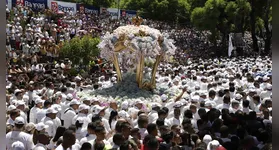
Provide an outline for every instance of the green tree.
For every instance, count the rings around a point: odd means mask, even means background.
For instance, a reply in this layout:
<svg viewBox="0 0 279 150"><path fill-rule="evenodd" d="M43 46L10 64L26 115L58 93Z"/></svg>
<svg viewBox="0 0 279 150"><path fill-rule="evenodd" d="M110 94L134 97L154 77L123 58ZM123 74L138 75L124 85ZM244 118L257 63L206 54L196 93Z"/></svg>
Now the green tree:
<svg viewBox="0 0 279 150"><path fill-rule="evenodd" d="M225 8L226 4L226 1L222 0L208 0L205 4L205 6L203 7L198 7L193 10L191 14L191 21L195 27L196 27L201 30L208 30L211 32L211 36L210 38L213 43L216 50L217 50L217 39L219 38L220 32L221 34L222 32L224 40L226 38L227 28L226 29L227 21L226 16L224 13Z"/></svg>
<svg viewBox="0 0 279 150"><path fill-rule="evenodd" d="M77 37L74 38L68 42L64 43L64 44L60 51L62 57L66 57L70 59L72 61L73 65L83 65L88 66L93 58L94 57L99 55L99 48L98 50L97 45L100 41L100 39L98 38L93 38L89 36L85 36L81 38Z"/></svg>

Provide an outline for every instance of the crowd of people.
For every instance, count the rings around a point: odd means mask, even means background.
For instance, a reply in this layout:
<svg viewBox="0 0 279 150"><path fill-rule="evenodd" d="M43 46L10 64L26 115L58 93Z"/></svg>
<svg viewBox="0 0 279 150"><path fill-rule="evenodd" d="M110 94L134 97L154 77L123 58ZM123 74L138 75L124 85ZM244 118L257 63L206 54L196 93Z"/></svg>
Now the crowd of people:
<svg viewBox="0 0 279 150"><path fill-rule="evenodd" d="M72 76L67 73L72 66L69 59L59 59L59 50L64 43L74 37L88 34L94 36L101 36L107 31L111 32L118 26L130 23L129 19L113 20L104 14L98 15L74 14L68 12L55 18L51 17L49 10L35 14L30 8L16 6L11 10L7 9L6 48L7 73L6 78L6 108L7 112L6 133L6 150L13 150L239 150L272 150L272 61L270 57L232 58L206 59L192 59L187 66L180 64L160 64L156 78L157 87L168 87L161 92L157 99L147 104L139 98L132 101L127 100L120 103L113 99L108 101L97 97L81 97L77 93L86 90L98 90L115 84L116 78L114 73L104 74L99 73L101 68L97 67L93 68L95 75L86 77L78 76ZM186 57L183 52L186 48L207 50L206 32L202 33L191 29L174 30L166 24L148 20L144 23L168 33L177 41L179 59ZM104 106L104 102L110 105Z"/></svg>

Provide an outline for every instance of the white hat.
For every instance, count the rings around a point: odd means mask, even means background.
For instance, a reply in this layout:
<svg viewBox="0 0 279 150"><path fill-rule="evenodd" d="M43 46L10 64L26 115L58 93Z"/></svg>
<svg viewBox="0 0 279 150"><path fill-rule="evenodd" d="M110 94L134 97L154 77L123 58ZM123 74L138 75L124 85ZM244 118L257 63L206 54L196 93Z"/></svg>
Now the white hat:
<svg viewBox="0 0 279 150"><path fill-rule="evenodd" d="M16 107L21 105L25 105L25 102L21 100L18 100L16 104Z"/></svg>
<svg viewBox="0 0 279 150"><path fill-rule="evenodd" d="M234 99L232 99L231 103L238 103L239 105L239 101Z"/></svg>
<svg viewBox="0 0 279 150"><path fill-rule="evenodd" d="M192 102L198 102L200 97L198 95L194 95L191 99Z"/></svg>
<svg viewBox="0 0 279 150"><path fill-rule="evenodd" d="M45 123L41 122L36 125L36 130L41 131L44 129L46 129L50 126L43 124Z"/></svg>
<svg viewBox="0 0 279 150"><path fill-rule="evenodd" d="M31 122L29 124L28 122L25 126L25 130L29 131L29 132L33 130L35 128L35 124Z"/></svg>
<svg viewBox="0 0 279 150"><path fill-rule="evenodd" d="M75 79L76 80L80 81L82 79L78 76L76 76Z"/></svg>
<svg viewBox="0 0 279 150"><path fill-rule="evenodd" d="M165 94L163 94L162 96L161 94L161 99L162 101L166 101L168 98L169 97Z"/></svg>
<svg viewBox="0 0 279 150"><path fill-rule="evenodd" d="M73 99L73 95L70 93L68 94L67 95L66 99L68 100L72 100Z"/></svg>
<svg viewBox="0 0 279 150"><path fill-rule="evenodd" d="M95 108L92 110L94 110L94 114L98 114L107 107L96 105L95 104Z"/></svg>
<svg viewBox="0 0 279 150"><path fill-rule="evenodd" d="M241 100L243 98L241 94L236 94L235 97L236 100Z"/></svg>
<svg viewBox="0 0 279 150"><path fill-rule="evenodd" d="M127 119L129 116L127 112L123 110L122 110L118 112L118 115L120 118Z"/></svg>
<svg viewBox="0 0 279 150"><path fill-rule="evenodd" d="M19 93L23 92L19 89L16 89L14 92L15 96L18 92Z"/></svg>
<svg viewBox="0 0 279 150"><path fill-rule="evenodd" d="M118 79L115 77L113 77L110 79L114 82Z"/></svg>
<svg viewBox="0 0 279 150"><path fill-rule="evenodd" d="M43 102L45 101L40 98L38 98L35 100L35 104L41 103L45 103Z"/></svg>
<svg viewBox="0 0 279 150"><path fill-rule="evenodd" d="M267 84L266 88L269 90L272 90L272 85L271 84Z"/></svg>
<svg viewBox="0 0 279 150"><path fill-rule="evenodd" d="M16 109L16 106L14 105L10 105L7 109L7 111L10 111Z"/></svg>
<svg viewBox="0 0 279 150"><path fill-rule="evenodd" d="M207 107L211 106L209 107L212 107L212 104L210 100L206 101L205 102L205 106Z"/></svg>
<svg viewBox="0 0 279 150"><path fill-rule="evenodd" d="M263 104L267 101L272 101L272 99L268 97L264 98L262 102Z"/></svg>
<svg viewBox="0 0 279 150"><path fill-rule="evenodd" d="M207 150L214 150L210 147L216 147L214 149L220 146L220 145L219 141L215 140L214 140L210 142L209 143L207 146Z"/></svg>
<svg viewBox="0 0 279 150"><path fill-rule="evenodd" d="M179 101L175 102L175 103L173 107L176 108L180 108L182 105L180 101Z"/></svg>
<svg viewBox="0 0 279 150"><path fill-rule="evenodd" d="M74 105L75 104L80 105L80 103L77 99L73 99L69 104L70 105Z"/></svg>
<svg viewBox="0 0 279 150"><path fill-rule="evenodd" d="M269 80L269 77L265 76L263 77L263 81L265 81Z"/></svg>
<svg viewBox="0 0 279 150"><path fill-rule="evenodd" d="M17 142L14 142L11 146L13 150L25 150L25 147L23 143L19 141L15 141Z"/></svg>
<svg viewBox="0 0 279 150"><path fill-rule="evenodd" d="M23 117L19 116L20 117L16 117L14 123L15 124L25 124L25 121Z"/></svg>
<svg viewBox="0 0 279 150"><path fill-rule="evenodd" d="M201 91L199 94L199 96L206 96L207 95L205 91Z"/></svg>
<svg viewBox="0 0 279 150"><path fill-rule="evenodd" d="M143 104L143 103L140 99L136 99L135 104Z"/></svg>
<svg viewBox="0 0 279 150"><path fill-rule="evenodd" d="M129 105L128 101L123 101L121 105L121 108L125 110L128 109Z"/></svg>
<svg viewBox="0 0 279 150"><path fill-rule="evenodd" d="M46 114L53 113L55 114L59 112L52 107L51 107L46 110Z"/></svg>
<svg viewBox="0 0 279 150"><path fill-rule="evenodd" d="M161 107L162 106L158 103L152 103L151 107L153 108L157 107Z"/></svg>
<svg viewBox="0 0 279 150"><path fill-rule="evenodd" d="M89 110L90 108L90 107L84 104L81 104L78 109L79 109L79 111L85 110Z"/></svg>
<svg viewBox="0 0 279 150"><path fill-rule="evenodd" d="M203 142L205 142L207 144L212 141L212 137L211 136L207 134L207 136L206 134L203 138Z"/></svg>

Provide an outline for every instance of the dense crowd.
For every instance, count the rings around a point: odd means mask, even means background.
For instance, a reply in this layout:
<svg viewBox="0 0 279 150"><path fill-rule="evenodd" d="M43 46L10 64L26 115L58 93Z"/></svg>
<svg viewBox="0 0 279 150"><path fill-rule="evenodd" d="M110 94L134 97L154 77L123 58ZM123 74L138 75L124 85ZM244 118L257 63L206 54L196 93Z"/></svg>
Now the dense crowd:
<svg viewBox="0 0 279 150"><path fill-rule="evenodd" d="M100 73L102 68L96 65L92 69L94 74L88 77L76 76L71 76L68 72L72 67L69 59L59 59L59 50L63 43L74 37L89 34L93 36L101 36L107 31L111 32L120 25L130 24L129 18L123 18L119 20L113 20L105 14L97 15L74 14L68 11L54 19L50 14L49 10L39 13L35 13L28 8L17 6L7 10L7 24L6 33L7 37L6 50L7 73L6 78L6 106L7 110L6 135L6 150L159 150L272 150L272 61L270 57L246 57L211 59L193 59L189 61L187 66L179 64L161 64L156 75L156 82L158 87L165 87L158 96L147 104L140 98L120 102L114 99L102 99L97 96L88 97L78 95L79 92L89 90L93 91L113 86L116 82L116 77L112 67L107 67L111 73ZM176 44L179 48L176 58L183 60L186 56L184 50L191 49L195 50L201 47L204 55L209 44L206 38L206 32L202 33L191 29L183 29L175 30L165 23L146 20L145 24L159 29L163 32L168 32L172 38L176 40ZM96 64L101 63L96 60Z"/></svg>

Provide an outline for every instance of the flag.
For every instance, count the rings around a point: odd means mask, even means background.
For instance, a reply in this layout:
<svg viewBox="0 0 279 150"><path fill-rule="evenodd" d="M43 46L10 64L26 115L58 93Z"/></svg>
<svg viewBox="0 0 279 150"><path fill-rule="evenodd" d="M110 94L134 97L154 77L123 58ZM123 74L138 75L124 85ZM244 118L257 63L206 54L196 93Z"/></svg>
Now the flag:
<svg viewBox="0 0 279 150"><path fill-rule="evenodd" d="M231 33L230 35L229 33L229 42L228 46L229 44L228 51L228 56L230 57L233 50L232 37Z"/></svg>

